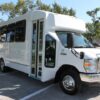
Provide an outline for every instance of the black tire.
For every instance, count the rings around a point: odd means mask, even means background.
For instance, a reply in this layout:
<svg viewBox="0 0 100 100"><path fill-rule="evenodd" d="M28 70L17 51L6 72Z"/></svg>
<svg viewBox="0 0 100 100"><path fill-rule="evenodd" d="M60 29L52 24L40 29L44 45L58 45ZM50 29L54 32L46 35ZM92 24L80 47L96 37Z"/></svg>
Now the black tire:
<svg viewBox="0 0 100 100"><path fill-rule="evenodd" d="M74 70L67 70L69 71L64 71L61 76L60 79L59 84L62 90L67 94L73 95L77 93L79 91L80 85L80 81L81 83L80 77L78 72ZM68 81L69 80L71 81Z"/></svg>
<svg viewBox="0 0 100 100"><path fill-rule="evenodd" d="M6 72L6 69L5 64L3 59L0 59L0 68L1 72Z"/></svg>

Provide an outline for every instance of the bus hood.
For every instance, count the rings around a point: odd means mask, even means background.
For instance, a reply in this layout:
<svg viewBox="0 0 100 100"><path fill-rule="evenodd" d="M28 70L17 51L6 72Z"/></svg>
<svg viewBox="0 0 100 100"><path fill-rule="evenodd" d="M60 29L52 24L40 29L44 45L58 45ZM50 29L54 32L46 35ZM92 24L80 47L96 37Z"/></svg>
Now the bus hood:
<svg viewBox="0 0 100 100"><path fill-rule="evenodd" d="M98 48L83 48L79 49L75 49L76 51L80 53L80 52L84 52L85 56L85 59L93 59L100 58L100 49Z"/></svg>

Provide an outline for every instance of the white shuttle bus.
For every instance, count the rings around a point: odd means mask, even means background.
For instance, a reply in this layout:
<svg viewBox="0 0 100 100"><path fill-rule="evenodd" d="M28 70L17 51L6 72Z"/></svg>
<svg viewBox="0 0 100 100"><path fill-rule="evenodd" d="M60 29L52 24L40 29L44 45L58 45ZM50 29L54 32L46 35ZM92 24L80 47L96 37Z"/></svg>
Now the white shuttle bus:
<svg viewBox="0 0 100 100"><path fill-rule="evenodd" d="M5 71L7 67L9 67L18 70L27 74L30 76L43 82L49 81L49 80L53 79L60 84L61 87L64 92L70 94L76 94L80 86L81 80L85 79L83 78L94 79L95 77L100 75L100 49L94 48L92 44L85 38L81 34L87 31L86 30L85 23L81 20L77 18L70 16L59 14L43 11L40 10L36 11L31 11L21 16L0 23L0 65L1 71Z"/></svg>

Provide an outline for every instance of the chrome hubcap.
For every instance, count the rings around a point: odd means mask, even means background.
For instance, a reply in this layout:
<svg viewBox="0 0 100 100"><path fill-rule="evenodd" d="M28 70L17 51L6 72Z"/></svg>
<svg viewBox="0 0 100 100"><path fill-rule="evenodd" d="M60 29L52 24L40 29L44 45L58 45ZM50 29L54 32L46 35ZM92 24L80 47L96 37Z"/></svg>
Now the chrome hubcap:
<svg viewBox="0 0 100 100"><path fill-rule="evenodd" d="M67 75L63 78L62 83L63 85L66 90L70 91L74 90L75 86L75 82L73 78L69 75Z"/></svg>

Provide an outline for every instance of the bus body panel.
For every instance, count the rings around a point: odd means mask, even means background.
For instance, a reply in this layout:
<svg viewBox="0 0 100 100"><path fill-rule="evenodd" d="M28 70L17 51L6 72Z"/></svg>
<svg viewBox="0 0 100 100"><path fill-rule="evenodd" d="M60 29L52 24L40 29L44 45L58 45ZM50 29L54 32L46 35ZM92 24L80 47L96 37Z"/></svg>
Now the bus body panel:
<svg viewBox="0 0 100 100"><path fill-rule="evenodd" d="M17 24L17 22L24 20L26 21L25 32L25 41L21 42L1 42L0 45L0 58L3 58L5 62L5 66L6 65L17 70L24 72L35 78L36 78L44 82L54 78L57 72L61 66L66 65L70 65L74 67L80 72L86 73L85 69L84 68L84 59L80 59L80 57L76 57L71 51L71 48L65 48L61 43L56 33L56 30L71 31L79 33L79 32L82 33L86 32L86 30L85 23L81 20L77 18L65 15L57 14L49 12L43 11L30 11L25 14L19 17L14 18L9 20L5 22L1 22L0 25L0 27L7 26L12 23ZM46 52L46 46L45 48L46 42L46 36L48 35L54 39L56 43L56 48L55 65L53 68L49 68L51 67L45 65L46 60L45 56ZM32 60L33 62L32 54L33 50L32 46L34 42L32 39L33 37L34 30L38 32L37 33L36 35L38 36L36 40L37 44L34 45L36 45L36 49L35 53L36 57L33 57L36 59L35 66L35 72L32 68ZM41 27L39 26L42 21L43 23L43 34L42 38L43 40L44 41L39 41L40 33L42 33L38 29ZM42 50L40 52L39 49L39 45L37 45L41 42L42 46ZM37 30L34 29L33 30L33 25L35 22ZM42 60L41 65L41 67L39 64L39 60ZM34 72L32 73L32 70ZM33 75L33 74L34 73L36 74ZM4 37L3 38L4 40Z"/></svg>
<svg viewBox="0 0 100 100"><path fill-rule="evenodd" d="M57 47L56 52L56 60L55 67L53 68L46 67L44 64L43 71L42 81L44 82L52 79L55 78L57 72L63 65L67 65L65 66L69 65L72 66L78 70L80 72L86 73L85 72L85 70L83 66L84 60L79 58L80 57L75 57L77 56L73 55L70 48L68 49L69 48L64 48L64 45L63 47L60 41L55 33L56 32L50 32L47 34L45 35L50 35L51 36L55 39L57 43L56 44L56 49ZM65 53L65 55L61 54L64 53Z"/></svg>

